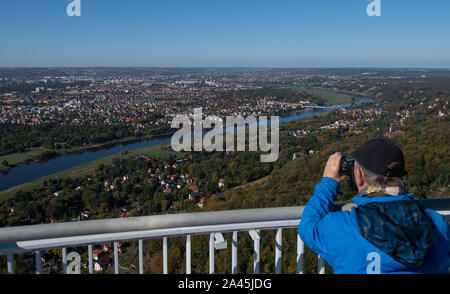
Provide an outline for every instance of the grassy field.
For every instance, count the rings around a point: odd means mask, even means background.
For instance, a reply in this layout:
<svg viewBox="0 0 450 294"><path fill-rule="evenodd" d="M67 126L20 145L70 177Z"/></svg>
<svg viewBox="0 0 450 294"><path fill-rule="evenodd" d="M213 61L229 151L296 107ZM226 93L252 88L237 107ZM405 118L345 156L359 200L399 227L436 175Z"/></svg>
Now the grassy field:
<svg viewBox="0 0 450 294"><path fill-rule="evenodd" d="M231 188L233 190L238 189L247 188L251 186L258 185L256 184L260 185L267 181L267 180L269 176L265 176L261 178L248 183Z"/></svg>
<svg viewBox="0 0 450 294"><path fill-rule="evenodd" d="M41 154L48 152L55 152L61 154L82 152L90 149L97 148L107 145L123 143L132 142L144 139L155 137L155 135L145 135L140 137L125 137L120 139L114 140L99 144L92 144L84 146L77 146L68 148L56 149L52 149L36 148L29 151L21 152L0 156L0 172L7 172L10 168L24 164L30 161L34 161L38 159ZM2 165L2 161L8 161L9 168ZM167 134L161 134L164 135L169 135Z"/></svg>
<svg viewBox="0 0 450 294"><path fill-rule="evenodd" d="M1 164L3 161L7 161L9 166L19 165L33 160L37 157L43 152L44 152L43 149L38 148L28 151L19 153L15 153L7 155L0 156L0 168L0 172L5 171L7 171L9 168L2 165Z"/></svg>
<svg viewBox="0 0 450 294"><path fill-rule="evenodd" d="M334 105L339 104L349 103L351 102L353 97L345 94L331 93L325 91L315 90L306 90L309 92L327 100L329 106L330 105Z"/></svg>
<svg viewBox="0 0 450 294"><path fill-rule="evenodd" d="M98 159L63 171L37 179L33 181L17 186L11 188L0 192L0 201L10 198L15 193L22 190L27 191L40 187L44 181L53 178L79 177L91 174L95 168L101 164L106 164L111 163L113 159L117 158L122 159L128 158L132 156L142 156L152 158L164 159L173 156L177 159L182 158L184 154L164 149L169 145L158 145L156 146L147 147L130 151L126 151Z"/></svg>
<svg viewBox="0 0 450 294"><path fill-rule="evenodd" d="M302 87L295 87L298 89L318 96L326 100L327 101L326 106L330 106L332 105L350 103L352 100L353 96L341 93L329 92L325 90L315 89L309 89Z"/></svg>

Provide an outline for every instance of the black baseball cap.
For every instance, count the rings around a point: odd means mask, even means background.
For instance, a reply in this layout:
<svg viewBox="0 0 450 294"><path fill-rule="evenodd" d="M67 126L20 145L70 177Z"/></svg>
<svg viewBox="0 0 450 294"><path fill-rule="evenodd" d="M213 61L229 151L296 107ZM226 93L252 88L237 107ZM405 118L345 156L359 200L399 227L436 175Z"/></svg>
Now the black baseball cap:
<svg viewBox="0 0 450 294"><path fill-rule="evenodd" d="M361 145L357 150L350 154L362 167L378 175L388 177L400 177L406 174L404 167L404 157L401 149L390 141L383 138L376 138L368 141Z"/></svg>

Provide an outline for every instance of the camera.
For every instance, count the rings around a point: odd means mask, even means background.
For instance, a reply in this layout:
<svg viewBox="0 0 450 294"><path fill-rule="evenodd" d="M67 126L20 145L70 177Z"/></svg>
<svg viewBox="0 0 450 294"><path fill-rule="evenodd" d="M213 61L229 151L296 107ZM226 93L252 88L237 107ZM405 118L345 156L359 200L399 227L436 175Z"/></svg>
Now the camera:
<svg viewBox="0 0 450 294"><path fill-rule="evenodd" d="M354 167L355 159L350 155L342 155L342 156L339 169L339 174L342 176L346 176L348 184L351 190L356 191L357 191L357 188L355 180L354 171Z"/></svg>

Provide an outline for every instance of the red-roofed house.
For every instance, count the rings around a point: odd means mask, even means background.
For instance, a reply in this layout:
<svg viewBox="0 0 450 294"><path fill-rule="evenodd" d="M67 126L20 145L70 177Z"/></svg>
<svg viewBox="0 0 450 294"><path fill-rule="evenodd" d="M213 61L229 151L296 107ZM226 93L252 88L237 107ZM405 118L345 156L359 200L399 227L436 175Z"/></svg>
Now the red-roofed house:
<svg viewBox="0 0 450 294"><path fill-rule="evenodd" d="M202 197L197 205L197 207L202 208L203 208L205 199L203 196L203 199Z"/></svg>
<svg viewBox="0 0 450 294"><path fill-rule="evenodd" d="M189 188L193 193L197 193L198 191L198 187L196 185L193 185L189 186Z"/></svg>

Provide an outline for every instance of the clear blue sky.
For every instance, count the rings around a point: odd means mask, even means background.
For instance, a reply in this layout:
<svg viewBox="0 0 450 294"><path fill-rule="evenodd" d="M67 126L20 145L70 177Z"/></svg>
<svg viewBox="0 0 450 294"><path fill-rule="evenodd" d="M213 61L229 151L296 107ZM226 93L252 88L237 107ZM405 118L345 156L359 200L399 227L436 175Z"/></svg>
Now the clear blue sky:
<svg viewBox="0 0 450 294"><path fill-rule="evenodd" d="M55 66L140 66L177 67L213 66L274 67L441 67L450 68L450 0L382 0L382 15L378 17L368 17L365 10L370 0L145 0L82 0L81 17L70 17L65 13L69 0L0 0L0 67Z"/></svg>

